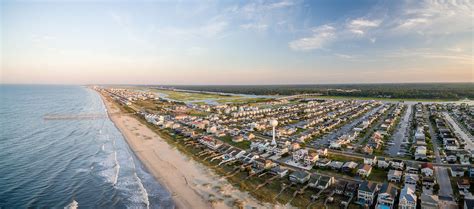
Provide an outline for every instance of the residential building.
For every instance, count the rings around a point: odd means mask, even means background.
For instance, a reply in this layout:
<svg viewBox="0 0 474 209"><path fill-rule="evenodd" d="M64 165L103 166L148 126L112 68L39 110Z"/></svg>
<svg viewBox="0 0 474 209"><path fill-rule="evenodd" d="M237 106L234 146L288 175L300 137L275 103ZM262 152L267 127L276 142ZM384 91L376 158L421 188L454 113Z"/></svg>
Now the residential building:
<svg viewBox="0 0 474 209"><path fill-rule="evenodd" d="M380 185L374 182L364 181L364 182L360 184L359 189L358 187L357 200L358 204L368 206L370 207L374 202L376 194L378 191L380 187Z"/></svg>
<svg viewBox="0 0 474 209"><path fill-rule="evenodd" d="M384 183L379 191L377 199L377 203L376 208L379 209L392 209L395 202L395 199L398 193L398 189L396 188L394 184L390 183Z"/></svg>
<svg viewBox="0 0 474 209"><path fill-rule="evenodd" d="M302 184L306 182L310 179L310 174L306 172L300 171L293 171L289 176L289 180L293 182Z"/></svg>
<svg viewBox="0 0 474 209"><path fill-rule="evenodd" d="M415 186L413 185L405 185L402 189L400 194L399 201L399 209L416 209L417 203L417 197L415 193Z"/></svg>
<svg viewBox="0 0 474 209"><path fill-rule="evenodd" d="M431 163L424 163L422 164L421 173L425 176L432 176L434 175L434 171L433 166Z"/></svg>
<svg viewBox="0 0 474 209"><path fill-rule="evenodd" d="M360 176L367 177L369 176L372 170L372 166L368 164L364 164L360 165L358 170L357 172Z"/></svg>
<svg viewBox="0 0 474 209"><path fill-rule="evenodd" d="M388 181L394 182L398 182L397 183L401 181L402 175L402 171L397 170L393 170L393 169L389 171L387 177Z"/></svg>

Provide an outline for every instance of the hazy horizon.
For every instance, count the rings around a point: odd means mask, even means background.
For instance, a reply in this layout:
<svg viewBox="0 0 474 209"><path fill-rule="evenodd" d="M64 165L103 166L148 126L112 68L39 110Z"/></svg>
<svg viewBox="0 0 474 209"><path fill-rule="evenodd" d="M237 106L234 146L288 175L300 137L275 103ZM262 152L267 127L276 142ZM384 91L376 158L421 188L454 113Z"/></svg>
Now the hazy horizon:
<svg viewBox="0 0 474 209"><path fill-rule="evenodd" d="M0 84L81 84L156 85L299 85L338 84L423 83L470 83L474 82L473 27L473 13L474 3L470 1L401 1L367 0L355 2L342 0L328 1L283 0L242 2L230 1L186 1L182 2L166 1L77 1L69 2L47 1L0 1L1 20L0 44L1 52Z"/></svg>

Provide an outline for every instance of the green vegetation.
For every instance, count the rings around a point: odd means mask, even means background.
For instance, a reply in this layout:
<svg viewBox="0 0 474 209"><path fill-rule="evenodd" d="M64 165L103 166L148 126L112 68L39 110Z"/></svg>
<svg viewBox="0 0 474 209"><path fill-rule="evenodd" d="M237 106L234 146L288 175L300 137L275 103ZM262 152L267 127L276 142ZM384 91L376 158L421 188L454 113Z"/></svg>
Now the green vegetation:
<svg viewBox="0 0 474 209"><path fill-rule="evenodd" d="M426 99L431 101L458 100L466 98L474 99L474 93L472 90L474 87L474 83L407 83L403 84L337 84L315 85L256 85L234 86L172 86L179 89L218 92L244 94L267 95L284 95L307 94L320 94L325 96L351 98L384 99L407 100L415 100Z"/></svg>
<svg viewBox="0 0 474 209"><path fill-rule="evenodd" d="M241 142L236 142L232 141L232 138L233 137L225 135L227 136L219 137L219 139L226 143L239 148L242 149L247 150L245 149L250 149L250 146L251 142L246 140L245 140Z"/></svg>
<svg viewBox="0 0 474 209"><path fill-rule="evenodd" d="M270 101L272 99L264 98L254 98L242 96L227 95L208 93L201 93L193 92L177 91L161 89L157 89L151 88L150 90L166 95L167 98L178 101L187 102L192 102L196 104L206 104L206 101L202 100L208 100L216 102L221 104L228 103L254 103Z"/></svg>

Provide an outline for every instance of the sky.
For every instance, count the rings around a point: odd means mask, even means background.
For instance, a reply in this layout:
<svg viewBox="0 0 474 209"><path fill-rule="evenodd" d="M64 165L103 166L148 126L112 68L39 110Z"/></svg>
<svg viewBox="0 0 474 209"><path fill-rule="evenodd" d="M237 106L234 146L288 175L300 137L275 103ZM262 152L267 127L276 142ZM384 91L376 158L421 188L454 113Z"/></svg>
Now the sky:
<svg viewBox="0 0 474 209"><path fill-rule="evenodd" d="M436 82L474 82L474 1L442 1L404 0L390 1L362 0L314 0L230 1L194 0L172 1L159 0L137 1L70 1L20 1L2 0L0 4L0 83L41 84L154 84L158 85L175 84L195 85L240 84L294 84Z"/></svg>

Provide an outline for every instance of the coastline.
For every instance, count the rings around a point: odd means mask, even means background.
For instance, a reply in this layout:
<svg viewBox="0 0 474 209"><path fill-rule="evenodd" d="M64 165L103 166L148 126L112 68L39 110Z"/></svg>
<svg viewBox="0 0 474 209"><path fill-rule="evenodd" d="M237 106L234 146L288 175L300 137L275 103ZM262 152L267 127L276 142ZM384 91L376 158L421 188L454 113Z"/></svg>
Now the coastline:
<svg viewBox="0 0 474 209"><path fill-rule="evenodd" d="M109 117L122 134L132 150L138 158L148 170L170 193L176 208L232 208L236 202L242 203L247 206L256 206L265 207L248 194L234 188L223 178L215 174L204 166L187 157L178 150L169 145L167 142L145 125L131 115L124 114L120 114L120 109L110 98L103 95L99 92L97 92L101 98L106 108Z"/></svg>

